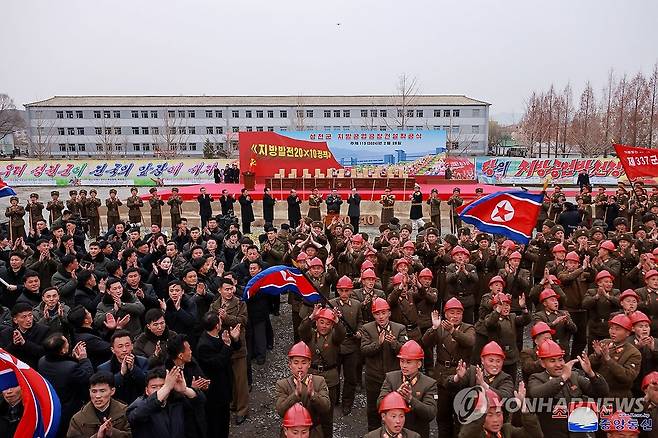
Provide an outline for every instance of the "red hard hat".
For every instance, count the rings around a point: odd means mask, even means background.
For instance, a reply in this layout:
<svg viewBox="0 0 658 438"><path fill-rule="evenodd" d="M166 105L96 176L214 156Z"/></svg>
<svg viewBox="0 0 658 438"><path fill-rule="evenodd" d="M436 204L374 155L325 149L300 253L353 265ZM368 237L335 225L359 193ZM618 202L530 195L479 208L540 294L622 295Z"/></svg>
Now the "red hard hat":
<svg viewBox="0 0 658 438"><path fill-rule="evenodd" d="M377 297L373 302L371 307L371 311L373 314L379 311L388 310L390 310L390 306L386 300L380 297Z"/></svg>
<svg viewBox="0 0 658 438"><path fill-rule="evenodd" d="M530 334L531 332L531 338L533 339L539 335L543 333L548 333L555 334L555 330L551 329L549 325L546 323L542 321L540 321L535 324L531 329Z"/></svg>
<svg viewBox="0 0 658 438"><path fill-rule="evenodd" d="M617 411L608 417L609 422L606 423L607 427L602 427L602 431L609 433L630 433L636 435L640 435L640 428L637 419L635 419L628 414L622 411Z"/></svg>
<svg viewBox="0 0 658 438"><path fill-rule="evenodd" d="M652 277L658 275L658 270L652 269L645 273L644 278L646 280L647 280Z"/></svg>
<svg viewBox="0 0 658 438"><path fill-rule="evenodd" d="M507 239L500 245L503 247L510 248L514 248L516 247L516 243L513 241L509 239Z"/></svg>
<svg viewBox="0 0 658 438"><path fill-rule="evenodd" d="M658 371L653 371L649 373L642 379L641 385L641 389L644 391L650 384L658 384Z"/></svg>
<svg viewBox="0 0 658 438"><path fill-rule="evenodd" d="M319 266L324 268L324 263L318 257L314 257L307 262L307 266L310 268L315 266Z"/></svg>
<svg viewBox="0 0 658 438"><path fill-rule="evenodd" d="M367 260L361 264L361 268L360 268L362 272L366 270L367 269L374 269L374 265L371 261Z"/></svg>
<svg viewBox="0 0 658 438"><path fill-rule="evenodd" d="M492 302L493 305L501 304L505 302L507 303L511 303L511 297L507 294L503 293L499 293L493 297Z"/></svg>
<svg viewBox="0 0 658 438"><path fill-rule="evenodd" d="M658 247L657 248L653 248L655 249L652 251L652 253L654 256L658 255Z"/></svg>
<svg viewBox="0 0 658 438"><path fill-rule="evenodd" d="M357 242L362 243L364 240L363 235L359 233L358 234L354 234L351 238L352 242Z"/></svg>
<svg viewBox="0 0 658 438"><path fill-rule="evenodd" d="M539 301L542 302L547 299L553 297L559 297L559 296L553 289L547 288L540 293L539 297Z"/></svg>
<svg viewBox="0 0 658 438"><path fill-rule="evenodd" d="M463 305L462 304L457 298L453 297L452 297L445 303L444 307L444 311L450 310L453 309L459 309L463 311L464 309Z"/></svg>
<svg viewBox="0 0 658 438"><path fill-rule="evenodd" d="M566 250L563 244L558 243L560 244L556 244L552 249L552 253L563 252L567 253L566 252Z"/></svg>
<svg viewBox="0 0 658 438"><path fill-rule="evenodd" d="M550 339L547 339L538 346L537 353L537 357L542 358L560 357L564 356L564 352L560 346L554 341Z"/></svg>
<svg viewBox="0 0 658 438"><path fill-rule="evenodd" d="M425 268L423 269L422 269L418 276L419 278L422 277L428 277L433 278L433 274L429 268Z"/></svg>
<svg viewBox="0 0 658 438"><path fill-rule="evenodd" d="M328 308L321 308L315 317L316 320L322 318L326 319L333 322L336 322L336 316L332 310Z"/></svg>
<svg viewBox="0 0 658 438"><path fill-rule="evenodd" d="M620 302L624 300L625 298L632 297L639 301L640 299L636 292L635 291L631 289L627 289L620 295L619 300Z"/></svg>
<svg viewBox="0 0 658 438"><path fill-rule="evenodd" d="M494 341L490 342L484 346L481 352L480 357L483 357L487 355L497 355L503 358L504 359L505 358L505 354L499 344Z"/></svg>
<svg viewBox="0 0 658 438"><path fill-rule="evenodd" d="M643 322L651 323L651 321L649 317L644 313L638 310L631 314L629 318L632 325L634 326L636 323Z"/></svg>
<svg viewBox="0 0 658 438"><path fill-rule="evenodd" d="M648 259L652 261L655 261L656 260L656 256L651 252L652 253L647 253L645 254Z"/></svg>
<svg viewBox="0 0 658 438"><path fill-rule="evenodd" d="M550 273L549 278L553 283L560 285L561 283L561 282L555 275L551 274Z"/></svg>
<svg viewBox="0 0 658 438"><path fill-rule="evenodd" d="M310 349L307 344L302 341L292 346L288 353L288 357L292 358L293 357L304 357L312 360L312 353Z"/></svg>
<svg viewBox="0 0 658 438"><path fill-rule="evenodd" d="M508 257L508 259L521 259L522 257L521 253L518 251L513 251Z"/></svg>
<svg viewBox="0 0 658 438"><path fill-rule="evenodd" d="M377 277L373 269L369 268L361 272L361 279L369 279L367 278L373 279L377 279Z"/></svg>
<svg viewBox="0 0 658 438"><path fill-rule="evenodd" d="M381 402L379 403L378 412L380 413L395 409L400 409L407 413L411 411L410 407L407 404L403 397L396 391L392 391L382 398Z"/></svg>
<svg viewBox="0 0 658 438"><path fill-rule="evenodd" d="M364 256L376 255L377 253L376 251L370 248L368 248L365 252Z"/></svg>
<svg viewBox="0 0 658 438"><path fill-rule="evenodd" d="M344 275L338 281L336 287L338 289L350 289L354 288L352 280L348 277Z"/></svg>
<svg viewBox="0 0 658 438"><path fill-rule="evenodd" d="M489 282L489 286L490 286L495 283L498 282L502 283L503 287L505 286L505 281L501 276L497 275L493 277L492 277Z"/></svg>
<svg viewBox="0 0 658 438"><path fill-rule="evenodd" d="M421 346L414 340L409 340L401 347L397 357L401 359L416 360L424 360L424 352Z"/></svg>
<svg viewBox="0 0 658 438"><path fill-rule="evenodd" d="M630 332L632 331L632 325L631 320L627 316L622 314L618 314L611 318L608 323L610 325L614 324L619 326Z"/></svg>
<svg viewBox="0 0 658 438"><path fill-rule="evenodd" d="M394 264L394 269L397 269L398 266L402 264L406 264L408 267L410 264L410 263L407 259L403 257L404 258L397 259Z"/></svg>
<svg viewBox="0 0 658 438"><path fill-rule="evenodd" d="M313 425L313 421L309 412L301 403L296 403L287 410L284 416L283 421L283 427L289 428L294 427L309 427Z"/></svg>
<svg viewBox="0 0 658 438"><path fill-rule="evenodd" d="M616 248L613 242L609 240L606 240L601 243L600 247L609 251L614 251Z"/></svg>
<svg viewBox="0 0 658 438"><path fill-rule="evenodd" d="M412 241L408 240L403 244L403 248L410 248L415 250L416 248L415 244Z"/></svg>
<svg viewBox="0 0 658 438"><path fill-rule="evenodd" d="M614 280L614 276L611 274L606 270L602 270L597 274L595 278L595 282L597 283L601 280L607 278Z"/></svg>
<svg viewBox="0 0 658 438"><path fill-rule="evenodd" d="M568 252L565 258L566 261L573 261L580 262L580 258L578 254L574 251Z"/></svg>
<svg viewBox="0 0 658 438"><path fill-rule="evenodd" d="M461 253L466 255L467 256L471 255L470 254L469 251L464 248L461 246L456 246L456 247L452 249L451 254L453 257L458 254Z"/></svg>
<svg viewBox="0 0 658 438"><path fill-rule="evenodd" d="M397 285L402 283L404 279L404 274L400 273L398 273L394 275L391 280L393 285Z"/></svg>
<svg viewBox="0 0 658 438"><path fill-rule="evenodd" d="M308 259L308 257L307 253L303 252L300 252L298 256L296 257L296 261L303 261Z"/></svg>

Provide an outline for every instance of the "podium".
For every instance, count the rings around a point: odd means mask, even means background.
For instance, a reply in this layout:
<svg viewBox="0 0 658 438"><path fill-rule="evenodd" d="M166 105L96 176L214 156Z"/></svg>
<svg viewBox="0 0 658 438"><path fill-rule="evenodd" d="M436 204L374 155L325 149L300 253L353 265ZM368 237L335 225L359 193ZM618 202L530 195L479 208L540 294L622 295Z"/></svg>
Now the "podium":
<svg viewBox="0 0 658 438"><path fill-rule="evenodd" d="M253 191L255 188L255 173L250 171L244 171L246 172L242 172L243 178L244 187L248 190Z"/></svg>

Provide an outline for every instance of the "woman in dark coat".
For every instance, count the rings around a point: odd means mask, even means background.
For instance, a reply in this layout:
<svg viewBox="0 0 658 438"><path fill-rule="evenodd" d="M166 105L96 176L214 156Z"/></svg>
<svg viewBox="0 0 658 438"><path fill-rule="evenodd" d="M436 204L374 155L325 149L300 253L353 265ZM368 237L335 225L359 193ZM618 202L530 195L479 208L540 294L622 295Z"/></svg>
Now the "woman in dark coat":
<svg viewBox="0 0 658 438"><path fill-rule="evenodd" d="M242 229L243 234L250 234L251 232L250 227L252 222L255 220L253 210L253 200L249 194L247 189L243 188L241 191L241 195L238 201L240 205L241 209L241 213Z"/></svg>
<svg viewBox="0 0 658 438"><path fill-rule="evenodd" d="M297 195L296 190L292 189L287 199L288 207L288 219L290 227L294 229L298 227L301 220L301 211L300 206L302 202L300 198Z"/></svg>
<svg viewBox="0 0 658 438"><path fill-rule="evenodd" d="M274 218L274 208L276 201L270 194L270 189L266 187L264 190L263 203L263 215L265 224L273 224Z"/></svg>

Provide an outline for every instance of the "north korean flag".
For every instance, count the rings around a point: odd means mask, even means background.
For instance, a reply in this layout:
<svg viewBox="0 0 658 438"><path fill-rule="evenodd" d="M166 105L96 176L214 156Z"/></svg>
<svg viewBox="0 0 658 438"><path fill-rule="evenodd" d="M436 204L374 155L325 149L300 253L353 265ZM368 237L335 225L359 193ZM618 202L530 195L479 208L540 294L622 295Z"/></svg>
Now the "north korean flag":
<svg viewBox="0 0 658 438"><path fill-rule="evenodd" d="M524 191L509 191L505 192L498 192L488 195L462 207L458 212L462 221L473 225L481 231L505 236L514 241L525 244L529 241L543 202L544 194L534 194Z"/></svg>

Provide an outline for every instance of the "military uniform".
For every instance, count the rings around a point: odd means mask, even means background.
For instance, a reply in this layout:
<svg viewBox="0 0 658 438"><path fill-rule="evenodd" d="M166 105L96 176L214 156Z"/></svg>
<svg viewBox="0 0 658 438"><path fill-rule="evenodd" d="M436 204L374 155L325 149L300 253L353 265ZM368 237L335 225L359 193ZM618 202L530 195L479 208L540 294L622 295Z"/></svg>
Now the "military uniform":
<svg viewBox="0 0 658 438"><path fill-rule="evenodd" d="M105 200L105 202L107 209L107 223L108 231L121 221L119 211L119 206L123 205L120 199L116 197L114 198L110 197Z"/></svg>
<svg viewBox="0 0 658 438"><path fill-rule="evenodd" d="M278 380L275 387L276 396L275 407L278 414L283 417L288 409L297 403L301 403L310 413L313 423L310 436L312 438L323 438L321 425L323 418L330 414L332 408L329 396L327 385L323 377L309 374L302 384L302 389L300 397L295 393L296 389L296 384L295 380L292 376L287 378ZM312 382L313 394L309 396L307 388L307 382Z"/></svg>
<svg viewBox="0 0 658 438"><path fill-rule="evenodd" d="M381 298L386 299L384 291L380 289L373 288L372 290L368 290L364 288L359 289L354 289L352 293L354 298L361 302L361 306L362 320L363 324L374 321L374 318L371 311L371 306L374 299L378 297Z"/></svg>
<svg viewBox="0 0 658 438"><path fill-rule="evenodd" d="M446 286L445 295L443 299L444 302L455 296L462 304L464 308L464 312L463 316L464 322L470 323L474 323L474 311L476 291L478 278L475 266L471 264L465 264L466 274L458 269L456 263L452 263L447 267L446 274Z"/></svg>
<svg viewBox="0 0 658 438"><path fill-rule="evenodd" d="M430 197L426 202L430 207L430 219L433 225L438 231L440 236L441 230L441 199L437 197Z"/></svg>
<svg viewBox="0 0 658 438"><path fill-rule="evenodd" d="M70 194L71 198L66 201L66 205L67 209L71 212L72 215L79 215L81 210L82 206L81 202L77 199L77 191L71 191Z"/></svg>
<svg viewBox="0 0 658 438"><path fill-rule="evenodd" d="M126 204L129 210L128 214L129 218L129 222L132 224L142 223L142 218L141 207L143 207L143 200L139 196L135 195L128 198L127 197Z"/></svg>
<svg viewBox="0 0 658 438"><path fill-rule="evenodd" d="M594 200L595 208L594 215L595 219L599 219L603 220L605 218L608 199L608 195L604 193L600 193L595 196Z"/></svg>
<svg viewBox="0 0 658 438"><path fill-rule="evenodd" d="M565 305L565 310L569 311L572 321L579 327L586 327L587 323L587 312L582 306L582 302L588 289L588 285L594 280L595 272L590 268L586 269L578 268L572 271L564 270L559 272L557 276L567 297ZM587 346L586 330L578 330L574 335L570 358L575 359Z"/></svg>
<svg viewBox="0 0 658 438"><path fill-rule="evenodd" d="M47 203L46 208L49 212L49 216L50 218L49 223L51 227L54 222L62 216L62 212L64 208L64 202L58 199L56 200L53 199ZM59 195L58 191L54 191L50 193L53 196Z"/></svg>
<svg viewBox="0 0 658 438"><path fill-rule="evenodd" d="M390 220L394 215L394 211L395 197L394 195L382 195L382 196L379 202L382 206L381 217L380 215L380 220L382 224L389 224Z"/></svg>
<svg viewBox="0 0 658 438"><path fill-rule="evenodd" d="M589 356L593 370L599 373L605 380L609 387L609 391L605 396L616 398L628 398L632 396L631 391L631 387L640 370L641 358L641 354L639 350L630 343L625 341L617 345L613 344L611 340L608 339L601 342L608 344L610 349L610 360L606 362L598 355L594 353Z"/></svg>
<svg viewBox="0 0 658 438"><path fill-rule="evenodd" d="M530 316L527 310L519 315L511 313L505 317L494 310L486 317L484 322L489 338L495 341L501 346L505 353L504 368L506 372L516 379L517 364L519 359L519 354L518 339L523 336L523 327L530 322Z"/></svg>
<svg viewBox="0 0 658 438"><path fill-rule="evenodd" d="M87 216L89 220L89 229L90 237L94 239L99 236L100 232L100 219L99 208L101 205L101 201L99 198L91 197L87 200L85 209Z"/></svg>
<svg viewBox="0 0 658 438"><path fill-rule="evenodd" d="M386 327L380 327L375 321L362 325L361 348L361 352L365 360L365 375L367 406L368 424L368 431L375 430L381 423L381 419L377 411L377 401L386 373L399 369L399 361L396 356L402 346L408 339L405 326L391 321ZM395 342L387 342L379 343L379 333L386 330L395 338Z"/></svg>
<svg viewBox="0 0 658 438"><path fill-rule="evenodd" d="M524 349L520 351L519 356L519 362L521 366L522 376L522 380L527 384L530 376L536 373L539 373L544 371L540 360L537 355L537 352L533 344L533 347Z"/></svg>
<svg viewBox="0 0 658 438"><path fill-rule="evenodd" d="M483 375L485 382L489 385L490 389L497 393L500 398L503 399L514 397L514 383L512 378L510 375L503 371L495 375L489 375L483 368ZM476 384L476 377L475 366L472 365L467 368L465 376L456 382L454 380L454 375L449 376L445 381L446 387L456 392L467 387L474 387Z"/></svg>
<svg viewBox="0 0 658 438"><path fill-rule="evenodd" d="M29 218L30 228L36 230L36 222L39 220L44 220L42 212L44 208L44 204L39 201L34 202L34 203L30 201L26 204L25 209L28 214L29 214Z"/></svg>
<svg viewBox="0 0 658 438"><path fill-rule="evenodd" d="M321 195L310 194L309 199L309 204L308 217L313 221L321 221L321 214L320 207L323 203L323 199Z"/></svg>
<svg viewBox="0 0 658 438"><path fill-rule="evenodd" d="M452 215L451 222L451 226L455 229L450 231L452 232L458 229L462 226L461 220L457 212L457 208L463 205L464 201L462 197L458 194L454 194L448 199L447 204L450 205L450 214Z"/></svg>
<svg viewBox="0 0 658 438"><path fill-rule="evenodd" d="M646 313L651 318L651 335L658 338L658 288L656 291L646 286L635 290L640 298L640 302L638 304L638 309Z"/></svg>
<svg viewBox="0 0 658 438"><path fill-rule="evenodd" d="M420 438L419 434L404 427L397 435L394 435L390 432L386 430L384 426L381 427L366 434L363 438L394 438L392 437L399 438Z"/></svg>
<svg viewBox="0 0 658 438"><path fill-rule="evenodd" d="M160 199L159 195L153 195L149 198L150 212L151 220L151 224L157 224L161 229L162 225L162 213L161 208L164 204L164 201Z"/></svg>
<svg viewBox="0 0 658 438"><path fill-rule="evenodd" d="M9 218L9 224L11 228L11 237L13 243L16 239L25 237L25 223L24 219L25 211L24 207L18 205L12 206L7 207L6 211L5 216Z"/></svg>
<svg viewBox="0 0 658 438"><path fill-rule="evenodd" d="M588 346L592 346L592 341L605 339L608 335L608 321L612 313L618 311L620 307L619 300L620 291L617 289L610 290L608 298L598 293L598 287L593 289L589 289L583 299L582 306L588 310L588 323L587 327L588 337Z"/></svg>
<svg viewBox="0 0 658 438"><path fill-rule="evenodd" d="M405 415L405 427L418 433L423 438L429 438L430 434L430 422L435 418L437 409L437 381L419 372L417 375L410 379L402 375L400 370L387 373L379 394L378 403L389 393L395 391L406 381L410 384L412 396L409 406L412 410Z"/></svg>
<svg viewBox="0 0 658 438"><path fill-rule="evenodd" d="M572 335L577 332L578 328L574 322L571 319L570 313L564 310L558 310L554 312L544 309L532 314L532 325L536 324L538 322L546 322L555 332L552 336L553 340L555 340L565 352L569 350L569 345ZM564 315L568 315L568 319L557 324L553 323L557 318Z"/></svg>
<svg viewBox="0 0 658 438"><path fill-rule="evenodd" d="M391 321L404 325L406 328L407 336L411 339L420 342L421 336L421 332L418 323L419 322L418 311L415 304L415 298L416 292L414 288L406 290L406 297L402 295L403 289L399 287L395 287L386 299L390 306L391 310Z"/></svg>
<svg viewBox="0 0 658 438"><path fill-rule="evenodd" d="M342 318L338 323L344 326L346 334L345 338L340 345L338 360L339 374L342 370L343 377L342 404L343 411L350 411L353 405L357 383L361 381L361 375L356 373L359 369L360 355L360 341L357 335L360 331L362 326L362 304L356 299L350 298L344 302L340 297L330 300L330 303L341 312Z"/></svg>
<svg viewBox="0 0 658 438"><path fill-rule="evenodd" d="M181 206L183 202L182 198L177 194L170 196L167 203L170 207L171 229L173 230L177 229L177 226L181 218L182 208Z"/></svg>

